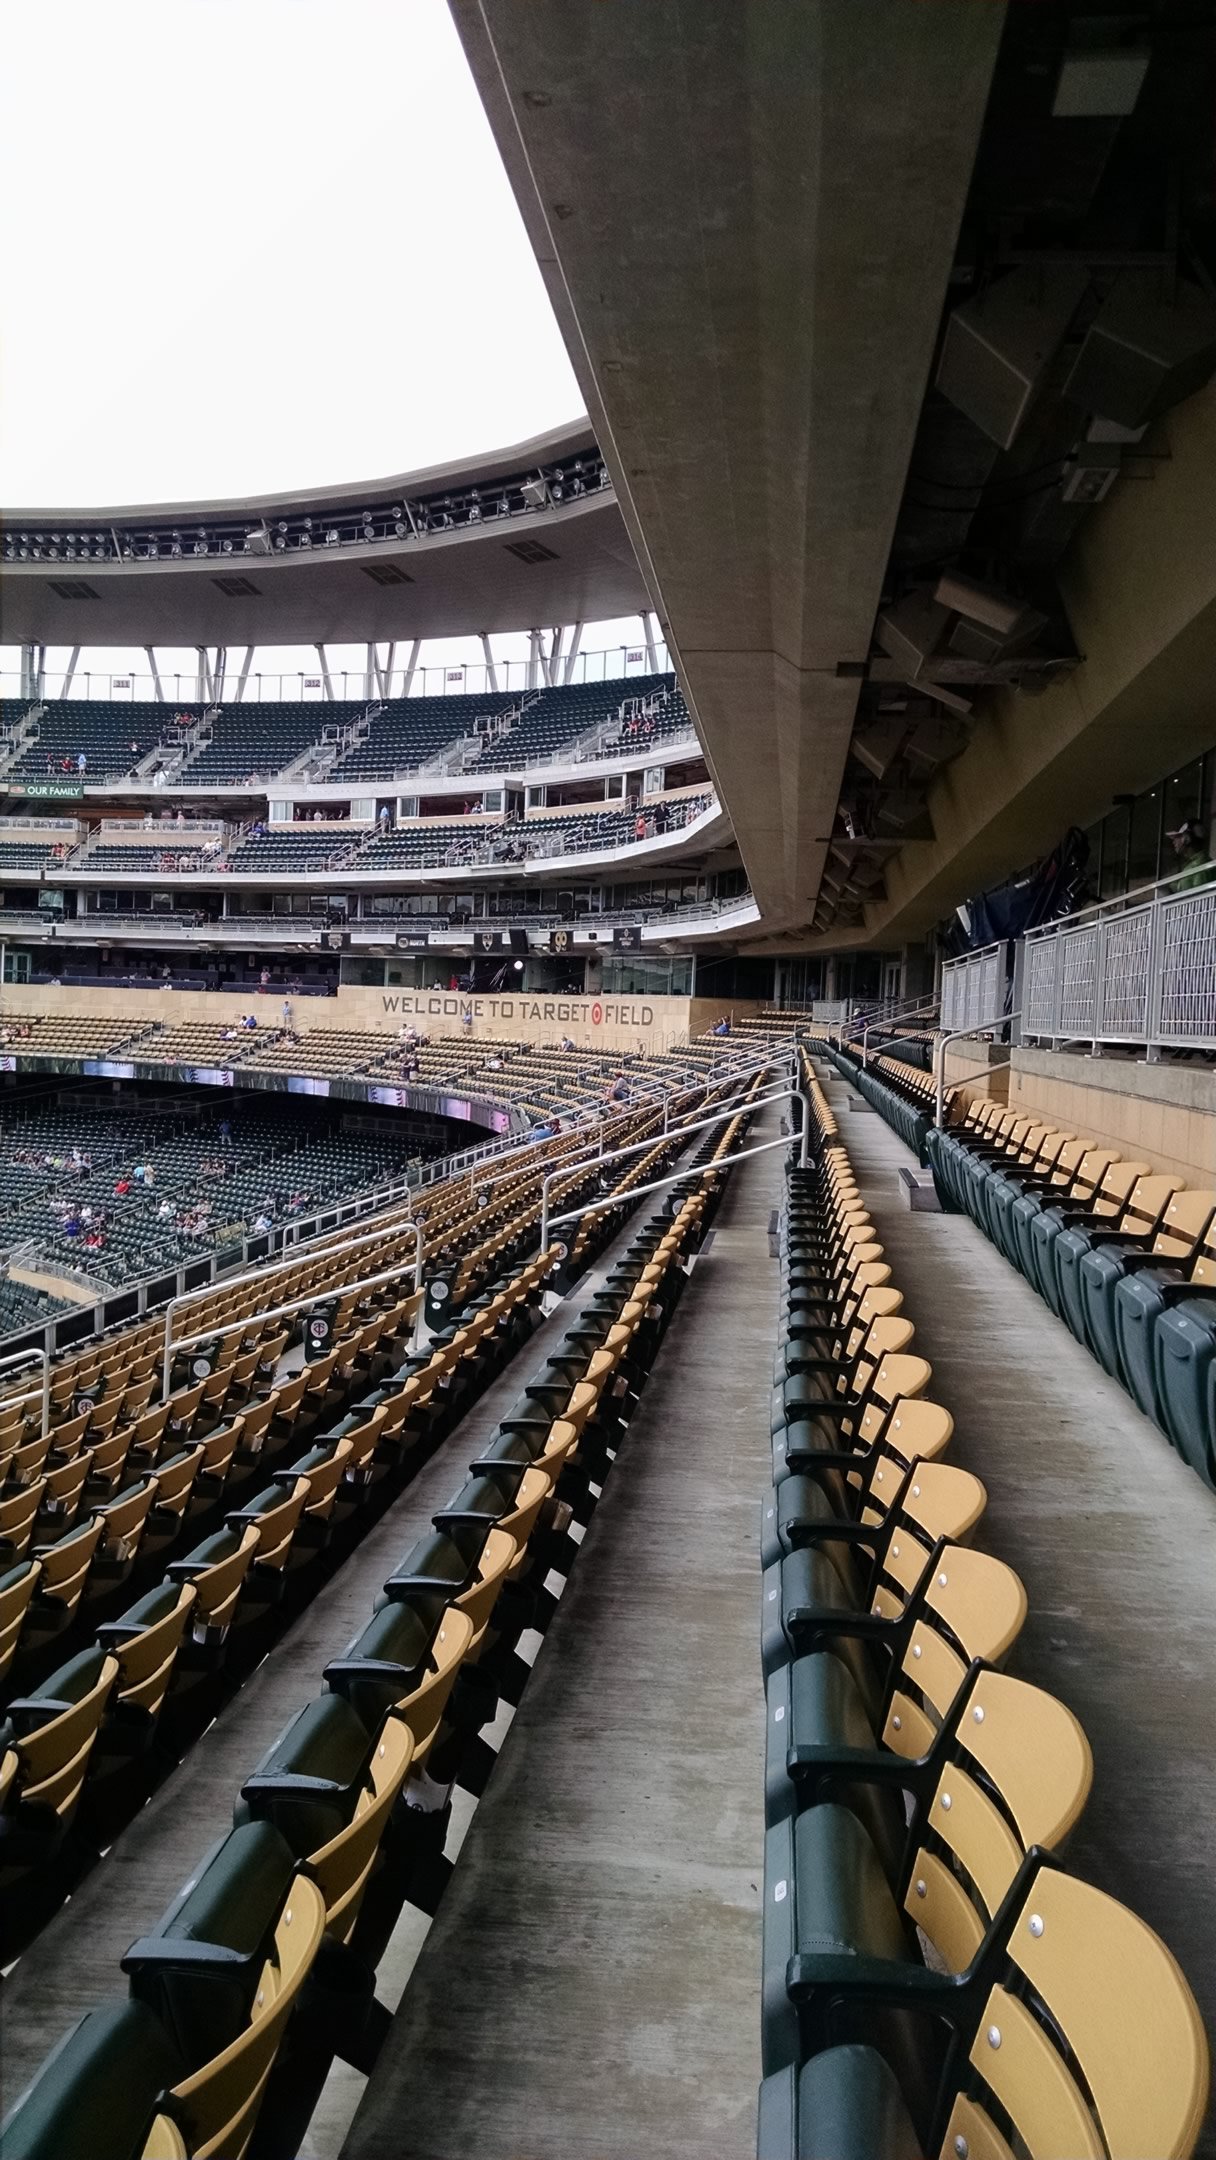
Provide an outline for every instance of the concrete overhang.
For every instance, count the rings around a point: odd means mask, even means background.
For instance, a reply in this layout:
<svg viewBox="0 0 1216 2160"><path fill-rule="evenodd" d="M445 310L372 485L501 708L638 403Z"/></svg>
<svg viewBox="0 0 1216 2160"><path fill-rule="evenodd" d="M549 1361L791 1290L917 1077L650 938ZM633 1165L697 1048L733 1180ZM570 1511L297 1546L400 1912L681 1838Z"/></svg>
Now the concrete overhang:
<svg viewBox="0 0 1216 2160"><path fill-rule="evenodd" d="M5 561L0 577L0 639L11 644L114 646L305 645L461 635L627 617L647 606L647 593L612 486L589 495L473 526L295 553L98 561ZM494 486L500 479L594 449L594 433L586 420L492 454L377 481L269 496L147 506L5 511L1 521L8 537L28 531L180 525L184 536L201 524L237 519L251 526L302 511L323 519L362 504ZM546 552L531 562L512 551L532 540ZM55 588L83 583L96 597L71 598ZM254 591L224 593L220 580L245 580Z"/></svg>
<svg viewBox="0 0 1216 2160"><path fill-rule="evenodd" d="M886 899L867 908L862 929L830 933L810 949L891 946L923 935L961 902L1025 867L1049 849L1071 825L1086 826L1108 810L1117 793L1137 794L1212 746L1216 637L1216 385L1209 385L1162 421L1143 446L1148 477L1126 481L1087 517L1061 567L1060 584L1083 664L1039 697L1004 693L988 702L966 751L941 771L927 798L934 839L905 844L886 867Z"/></svg>
<svg viewBox="0 0 1216 2160"><path fill-rule="evenodd" d="M644 569L768 930L805 929L819 885L858 698L856 671L866 659L1003 25L1004 7L965 0L754 0L614 0L613 6L573 7L563 0L449 0Z"/></svg>

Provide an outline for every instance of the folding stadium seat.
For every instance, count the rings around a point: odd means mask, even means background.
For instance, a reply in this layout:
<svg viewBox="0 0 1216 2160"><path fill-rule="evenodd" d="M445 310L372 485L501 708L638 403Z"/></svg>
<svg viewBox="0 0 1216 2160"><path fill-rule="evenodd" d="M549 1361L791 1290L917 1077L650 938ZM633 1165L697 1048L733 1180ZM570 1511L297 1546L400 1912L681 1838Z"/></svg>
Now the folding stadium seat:
<svg viewBox="0 0 1216 2160"><path fill-rule="evenodd" d="M1178 1190L1172 1178L1142 1179L1131 1196L1122 1227L1117 1231L1093 1231L1079 1258L1076 1289L1081 1301L1085 1340L1106 1371L1114 1377L1123 1377L1117 1315L1121 1285L1143 1270L1153 1270L1155 1262L1172 1261L1184 1271L1197 1259L1202 1241L1216 1210L1216 1192ZM1127 1311L1159 1310L1160 1275L1151 1298L1143 1307L1133 1300ZM1168 1188L1168 1205L1160 1207L1161 1188Z"/></svg>
<svg viewBox="0 0 1216 2160"><path fill-rule="evenodd" d="M1029 1190L1037 1193L1058 1183L1063 1188L1085 1153L1085 1142L1069 1132L1046 1123L1032 1128L1026 1139L1017 1162L1011 1166L994 1165L982 1188L984 1218L982 1226L994 1244L1012 1264L1017 1264L1012 1218L1013 1201Z"/></svg>
<svg viewBox="0 0 1216 2160"><path fill-rule="evenodd" d="M1216 1209L1216 1194L1184 1191L1174 1197L1151 1252L1126 1255L1113 1286L1113 1311L1118 1373L1141 1410L1164 1430L1168 1430L1157 1390L1154 1356L1155 1329L1166 1309L1196 1291L1209 1292L1216 1286L1216 1212L1200 1227L1203 1208ZM1167 1253L1172 1264L1160 1265Z"/></svg>
<svg viewBox="0 0 1216 2160"><path fill-rule="evenodd" d="M1151 1176L1151 1166L1141 1161L1126 1162L1115 1158L1104 1170L1093 1196L1053 1200L1051 1205L1038 1209L1030 1221L1030 1247L1033 1270L1031 1281L1057 1317L1063 1318L1060 1284L1055 1259L1055 1246L1064 1229L1118 1228L1129 1200L1139 1178Z"/></svg>
<svg viewBox="0 0 1216 2160"><path fill-rule="evenodd" d="M105 1525L99 1515L93 1515L52 1544L35 1545L34 1552L42 1567L35 1595L28 1610L20 1644L21 1658L47 1650L73 1624Z"/></svg>
<svg viewBox="0 0 1216 2160"><path fill-rule="evenodd" d="M757 2160L916 2160L926 2154L985 2160L1014 2150L1130 2160L1150 2154L1185 2160L1194 2151L1207 2105L1209 2057L1199 2011L1169 1950L1138 1917L1104 1893L1065 1874L1048 1854L1031 1854L962 1982L947 1973L926 1975L917 1988L923 2015L945 2020L951 2037L942 2069L927 2091L908 2092L879 2048L858 2042L832 2046L765 2079L760 2096ZM875 1972L867 1994L876 2004L885 2000L884 1975ZM802 1991L797 1963L789 1975L795 2000Z"/></svg>
<svg viewBox="0 0 1216 2160"><path fill-rule="evenodd" d="M16 2101L0 2132L5 2160L59 2160L60 2155L89 2153L91 2160L184 2160L186 2150L174 2127L156 2113L162 2095L184 2069L155 2016L141 2005L124 1999L88 2012L47 2057L30 2089Z"/></svg>
<svg viewBox="0 0 1216 2160"><path fill-rule="evenodd" d="M424 1762L437 1733L459 1669L474 1635L473 1625L466 1613L454 1611L442 1580L429 1579L424 1570L409 1575L407 1562L394 1578L394 1594L378 1602L372 1617L343 1654L325 1668L326 1685L354 1708L369 1736L376 1732L389 1712L399 1712L414 1734L416 1766ZM426 1540L413 1553L421 1553Z"/></svg>
<svg viewBox="0 0 1216 2160"><path fill-rule="evenodd" d="M0 1561L7 1562L19 1558L26 1553L32 1541L45 1487L45 1479L40 1476L28 1484L0 1493Z"/></svg>
<svg viewBox="0 0 1216 2160"><path fill-rule="evenodd" d="M1156 1394L1164 1429L1185 1461L1210 1485L1216 1486L1216 1295L1210 1290L1201 1293L1192 1282L1188 1296L1166 1306L1157 1319L1153 1332L1153 1368Z"/></svg>
<svg viewBox="0 0 1216 2160"><path fill-rule="evenodd" d="M1166 1175L1138 1176L1115 1225L1073 1222L1062 1229L1054 1244L1054 1264L1061 1315L1076 1339L1098 1353L1096 1344L1089 1340L1087 1325L1087 1304L1081 1270L1084 1260L1108 1244L1135 1247L1152 1245L1172 1196L1178 1191L1177 1180ZM1113 1357L1113 1328L1108 1331L1100 1293L1092 1306L1109 1353ZM1099 1265L1095 1272L1095 1288L1104 1281L1104 1272Z"/></svg>
<svg viewBox="0 0 1216 2160"><path fill-rule="evenodd" d="M243 1585L260 1543L257 1525L247 1522L241 1531L228 1527L201 1542L192 1552L169 1564L166 1577L174 1583L193 1583L197 1599L192 1628L193 1642L214 1652L225 1642L241 1597Z"/></svg>
<svg viewBox="0 0 1216 2160"><path fill-rule="evenodd" d="M175 1454L169 1453L155 1464L155 1499L146 1521L141 1548L141 1558L144 1565L149 1565L178 1541L188 1516L193 1491L205 1454L204 1445L200 1443Z"/></svg>
<svg viewBox="0 0 1216 2160"><path fill-rule="evenodd" d="M863 1475L853 1483L840 1471L822 1470L816 1475L791 1476L778 1483L762 1509L761 1564L765 1569L780 1561L783 1555L809 1545L849 1548L862 1561L883 1557L889 1544L906 1526L910 1550L933 1527L930 1542L939 1534L960 1542L968 1538L987 1502L983 1486L972 1474L950 1465L920 1460L908 1465L881 1449L870 1460Z"/></svg>
<svg viewBox="0 0 1216 2160"><path fill-rule="evenodd" d="M789 1407L785 1427L772 1436L773 1483L790 1475L815 1474L822 1470L839 1471L851 1477L863 1477L869 1457L881 1446L904 1462L937 1456L948 1445L954 1422L943 1406L921 1400L933 1374L927 1360L904 1353L885 1354L867 1379L859 1397L833 1396L826 1385Z"/></svg>
<svg viewBox="0 0 1216 2160"><path fill-rule="evenodd" d="M54 1859L75 1816L93 1748L119 1671L118 1663L103 1647L93 1647L78 1654L44 1680L37 1695L12 1700L0 1730L0 1756L15 1755L17 1769L6 1791L0 1817L0 1884L45 1869Z"/></svg>
<svg viewBox="0 0 1216 2160"><path fill-rule="evenodd" d="M98 1627L97 1642L117 1659L119 1671L106 1732L107 1742L113 1746L115 1726L121 1729L123 1752L133 1752L149 1743L171 1684L175 1663L193 1620L197 1596L195 1584L164 1582L145 1594L121 1616Z"/></svg>
<svg viewBox="0 0 1216 2160"><path fill-rule="evenodd" d="M325 1925L325 1904L317 1887L295 1868L289 1847L269 1824L252 1823L235 1828L209 1855L202 1868L153 1933L135 1942L122 1961L135 1999L155 2014L185 2064L186 2075L175 2080L163 2100L164 2111L177 2127L192 2160L240 2160L247 2147L285 2029L319 1949Z"/></svg>
<svg viewBox="0 0 1216 2160"><path fill-rule="evenodd" d="M17 1561L16 1565L8 1565L0 1576L0 1684L4 1681L16 1653L28 1608L41 1576L41 1563L35 1559L25 1558Z"/></svg>
<svg viewBox="0 0 1216 2160"><path fill-rule="evenodd" d="M867 2012L850 2018L850 1968L868 1989L880 1984L888 2001L914 2010L925 1965L915 1934L925 1935L941 1970L956 1975L970 1966L1032 1846L1055 1850L1066 1840L1084 1807L1092 1780L1092 1756L1079 1722L1053 1696L1001 1673L975 1667L953 1715L924 1762L911 1769L898 1755L867 1763L868 1776L885 1767L890 1820L876 1839L848 1789L840 1798L819 1798L768 1828L765 1853L763 2054L766 2074L848 2035L873 2037L876 2024L902 2063L905 2091L933 2055L904 2023ZM790 1971L797 1971L797 2009L786 1988ZM851 1766L836 1781L857 1780Z"/></svg>
<svg viewBox="0 0 1216 2160"><path fill-rule="evenodd" d="M1093 1148L1082 1138L1064 1144L1053 1172L1042 1177L1019 1173L1019 1190L1012 1195L1007 1207L998 1195L998 1217L1003 1221L1007 1236L1009 1256L1033 1287L1038 1287L1033 1242L1034 1218L1057 1201L1091 1203L1097 1196L1102 1178L1117 1159L1110 1148Z"/></svg>

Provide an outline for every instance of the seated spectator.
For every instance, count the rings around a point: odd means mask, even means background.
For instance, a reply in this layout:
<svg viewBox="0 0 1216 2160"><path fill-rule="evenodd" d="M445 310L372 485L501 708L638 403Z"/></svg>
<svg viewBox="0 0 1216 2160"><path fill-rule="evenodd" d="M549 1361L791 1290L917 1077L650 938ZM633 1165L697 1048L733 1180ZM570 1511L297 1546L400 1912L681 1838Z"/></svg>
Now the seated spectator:
<svg viewBox="0 0 1216 2160"><path fill-rule="evenodd" d="M115 1197L124 1197L128 1195L132 1188L131 1180L127 1175L123 1174L115 1181L113 1189Z"/></svg>

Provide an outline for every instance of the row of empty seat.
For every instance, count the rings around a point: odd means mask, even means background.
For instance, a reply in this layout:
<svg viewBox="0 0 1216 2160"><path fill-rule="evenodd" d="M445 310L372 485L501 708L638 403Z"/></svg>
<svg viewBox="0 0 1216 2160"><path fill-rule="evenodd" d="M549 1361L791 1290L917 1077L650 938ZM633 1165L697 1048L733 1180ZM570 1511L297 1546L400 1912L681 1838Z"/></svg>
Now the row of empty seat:
<svg viewBox="0 0 1216 2160"><path fill-rule="evenodd" d="M329 752L327 779L390 782L474 737L472 762L482 771L508 770L557 753L597 727L613 731L603 750L643 751L692 732L689 716L673 674L657 673L508 694L499 692L395 698L370 703L324 700L169 705L146 700L0 700L0 726L15 729L32 710L31 738L8 768L10 774L28 777L70 769L75 780L80 756L86 760L82 780L123 778L160 746L172 770L185 735L203 723L204 740L187 758L180 777L188 785L240 785L270 779L313 747L339 744L338 757ZM360 739L343 745L352 730Z"/></svg>
<svg viewBox="0 0 1216 2160"><path fill-rule="evenodd" d="M768 1716L760 2160L996 2160L1191 2154L1200 2132L1208 2093L1208 2051L1196 2003L1168 1950L1132 1911L1062 1870L1059 1853L1087 1800L1093 1767L1084 1733L1065 1704L1002 1670L1026 1616L1025 1590L1007 1565L970 1545L987 1503L980 1479L944 1461L953 1421L926 1393L931 1380L821 1088L811 1081L817 1137L815 1168L791 1172L781 1228L782 1302L771 1422L774 1486L762 1513L762 1645Z"/></svg>
<svg viewBox="0 0 1216 2160"><path fill-rule="evenodd" d="M495 1760L480 1733L500 1701L517 1702L530 1668L517 1649L524 1628L545 1629L682 1286L686 1258L703 1231L718 1183L712 1173L691 1197L644 1230L470 1467L466 1480L391 1574L368 1622L325 1671L325 1691L302 1709L243 1781L231 1831L214 1847L160 1924L126 1953L127 1996L90 2012L53 2053L0 2132L4 2160L50 2160L79 2149L113 2160L169 2154L228 2159L295 2153L334 2055L367 2072L389 2020L375 1996L376 1968L405 1901L433 1912L452 1864L444 1852L454 1782L480 1793ZM715 1161L728 1156L744 1123L741 1115L703 1151ZM377 1407L395 1410L391 1381Z"/></svg>
<svg viewBox="0 0 1216 2160"><path fill-rule="evenodd" d="M1122 1160L1115 1149L1054 1125L1044 1117L985 1101L972 1104L954 1126L928 1133L928 1153L942 1205L967 1213L1110 1375L1118 1379L1204 1481L1216 1487L1216 1189L1186 1187L1176 1175L1156 1172L1146 1160Z"/></svg>

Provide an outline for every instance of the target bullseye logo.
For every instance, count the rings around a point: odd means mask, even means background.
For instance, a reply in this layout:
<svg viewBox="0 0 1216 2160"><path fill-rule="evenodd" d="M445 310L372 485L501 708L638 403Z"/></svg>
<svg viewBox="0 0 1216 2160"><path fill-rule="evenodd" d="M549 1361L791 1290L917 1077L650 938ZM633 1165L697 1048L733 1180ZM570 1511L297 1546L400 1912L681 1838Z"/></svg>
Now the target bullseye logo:
<svg viewBox="0 0 1216 2160"><path fill-rule="evenodd" d="M602 1004L597 1001L592 1005L591 1012L592 1025L598 1025L602 1024L603 1018L603 1009Z"/></svg>

